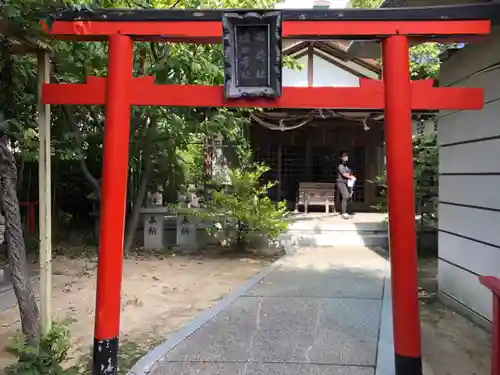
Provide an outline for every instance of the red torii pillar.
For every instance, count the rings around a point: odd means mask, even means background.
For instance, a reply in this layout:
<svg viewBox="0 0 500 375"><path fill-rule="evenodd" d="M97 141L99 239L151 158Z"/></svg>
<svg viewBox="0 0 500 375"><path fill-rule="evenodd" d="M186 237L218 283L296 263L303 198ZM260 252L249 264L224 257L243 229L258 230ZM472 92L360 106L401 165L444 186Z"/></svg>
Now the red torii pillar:
<svg viewBox="0 0 500 375"><path fill-rule="evenodd" d="M390 36L382 42L383 60L383 75L385 99L385 132L388 197L391 280L393 308L395 363L397 375L422 375L421 340L418 293L418 270L415 223L415 200L411 107L411 90L408 39L405 35Z"/></svg>
<svg viewBox="0 0 500 375"><path fill-rule="evenodd" d="M109 36L108 51L108 74L106 92L103 170L99 248L99 262L98 266L93 361L93 374L117 374L117 358L119 342L121 299L122 262L123 254L125 216L129 152L130 123L133 59L133 40L127 36L116 34Z"/></svg>

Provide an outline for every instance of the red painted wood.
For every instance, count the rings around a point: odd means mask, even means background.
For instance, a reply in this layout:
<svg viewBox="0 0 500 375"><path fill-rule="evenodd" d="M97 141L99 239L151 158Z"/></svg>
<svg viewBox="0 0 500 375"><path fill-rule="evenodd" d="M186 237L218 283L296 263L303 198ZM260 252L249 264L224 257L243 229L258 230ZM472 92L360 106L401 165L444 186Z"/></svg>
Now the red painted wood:
<svg viewBox="0 0 500 375"><path fill-rule="evenodd" d="M130 124L130 96L132 88L133 42L129 37L121 35L113 35L110 39L108 65L109 79L103 82L108 86L101 91L106 93L106 114L104 138L103 174L99 242L98 265L96 297L95 329L94 333L97 340L107 340L117 338L119 334L121 303L121 288L126 197L127 189L128 159Z"/></svg>
<svg viewBox="0 0 500 375"><path fill-rule="evenodd" d="M491 344L492 348L491 369L491 375L500 375L500 279L496 277L490 276L480 276L479 281L485 286L492 291L493 295L493 304L492 327L492 340Z"/></svg>
<svg viewBox="0 0 500 375"><path fill-rule="evenodd" d="M275 99L249 99L225 100L223 93L223 87L217 86L185 85L164 85L154 84L154 77L133 78L131 98L132 105L158 105L208 107L246 107L285 108L380 109L384 109L384 84L380 81L361 78L360 87L284 87L282 97ZM433 80L411 81L411 105L414 110L428 110L481 109L483 105L483 89L477 88L432 88ZM84 105L97 104L104 104L105 94L106 78L88 77L87 84L45 84L43 88L43 101L47 104L80 104Z"/></svg>
<svg viewBox="0 0 500 375"><path fill-rule="evenodd" d="M27 216L28 232L32 234L34 234L36 229L36 215L35 206L39 204L39 202L37 201L28 201L24 202L19 202L19 206L23 207L27 207L28 211Z"/></svg>
<svg viewBox="0 0 500 375"><path fill-rule="evenodd" d="M500 278L499 278L492 276L480 276L479 279L482 285L486 286L489 289L496 295L500 297Z"/></svg>
<svg viewBox="0 0 500 375"><path fill-rule="evenodd" d="M19 206L24 207L28 207L32 205L37 205L40 203L37 201L28 201L26 202L19 202Z"/></svg>
<svg viewBox="0 0 500 375"><path fill-rule="evenodd" d="M491 344L492 348L491 371L491 375L500 375L500 295L495 294L493 301L493 311L492 334L492 342Z"/></svg>
<svg viewBox="0 0 500 375"><path fill-rule="evenodd" d="M336 21L287 21L283 23L283 37L312 36L316 36L320 35L324 37L330 36L334 37L339 36L358 36L362 35L371 36L388 36L397 34L404 35L431 35L435 36L442 35L475 35L488 34L490 31L490 21L484 21L479 21L346 21L342 22Z"/></svg>
<svg viewBox="0 0 500 375"><path fill-rule="evenodd" d="M432 41L437 43L441 43L445 44L450 43L477 43L482 42L487 35L475 35L471 36L443 36L439 38L434 38ZM428 38L422 37L411 37L410 40L413 43L424 43L429 41Z"/></svg>
<svg viewBox="0 0 500 375"><path fill-rule="evenodd" d="M36 224L35 215L36 217L35 209L35 205L32 205L28 206L28 213L27 217L28 225L28 229L29 233L34 234L35 232Z"/></svg>
<svg viewBox="0 0 500 375"><path fill-rule="evenodd" d="M415 203L414 178L411 103L412 89L409 72L409 51L408 38L404 36L392 36L383 41L382 47L384 68L383 77L385 88L385 130L389 217L390 239L390 257L394 337L394 347L396 355L409 358L421 358L421 338L419 313L416 236L415 221ZM417 82L416 88L424 88L419 93L423 95L430 90L428 81ZM396 368L396 375L406 375L400 373L400 369Z"/></svg>
<svg viewBox="0 0 500 375"><path fill-rule="evenodd" d="M283 38L290 38L338 38L366 36L373 36L378 38L397 34L419 36L442 36L455 35L460 36L485 35L490 32L490 20L461 21L365 21L283 21ZM193 43L221 43L222 33L221 21L165 21L145 22L69 21L55 21L49 29L45 28L49 34L59 38L67 39L71 36L75 36L77 40L101 40L105 36L117 34L125 34L145 40L156 41L160 40Z"/></svg>

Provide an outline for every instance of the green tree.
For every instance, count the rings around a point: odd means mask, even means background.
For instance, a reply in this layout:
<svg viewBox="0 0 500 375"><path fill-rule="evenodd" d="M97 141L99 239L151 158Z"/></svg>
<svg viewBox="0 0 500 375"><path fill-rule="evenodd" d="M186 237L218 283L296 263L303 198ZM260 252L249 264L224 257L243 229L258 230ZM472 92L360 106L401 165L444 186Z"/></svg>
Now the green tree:
<svg viewBox="0 0 500 375"><path fill-rule="evenodd" d="M438 176L438 157L437 134L433 133L429 135L421 134L414 136L413 141L413 155L414 165L416 213L420 215L420 229L424 229L428 227L434 227L437 221ZM387 202L386 198L387 184L387 175L385 171L381 176L377 177L375 182L382 190L383 199L379 201L376 207L380 212L387 212Z"/></svg>
<svg viewBox="0 0 500 375"><path fill-rule="evenodd" d="M13 57L9 54L13 42L7 37L3 35L0 39L0 77L2 88L0 95L0 206L1 214L5 219L5 237L13 287L18 303L21 319L22 330L29 342L35 346L38 342L40 331L39 312L32 286L30 282L27 264L25 243L23 234L19 204L17 193L18 177L17 163L14 150L19 149L26 145L28 150L32 145L33 137L33 128L24 127L24 121L29 121L32 116L33 102L29 99L34 91L23 85L22 78L18 81L15 76L16 70Z"/></svg>
<svg viewBox="0 0 500 375"><path fill-rule="evenodd" d="M349 0L348 5L351 8L375 8L379 7L384 0Z"/></svg>
<svg viewBox="0 0 500 375"><path fill-rule="evenodd" d="M36 120L36 59L32 56L13 56L8 52L13 41L10 37L3 37L0 44L1 56L1 84L0 109L5 119L0 127L0 172L2 212L6 222L6 238L9 245L9 257L18 283L16 288L23 331L32 342L39 338L38 309L28 280L25 249L16 190L16 162L27 156L36 158L38 132ZM183 178L183 164L179 157L180 151L187 150L194 135L222 135L227 142L241 142L244 127L248 124L247 110L232 111L222 109L155 107L135 107L132 114L130 144L130 168L134 183L130 185L131 212L127 225L126 250L130 248L146 192L161 183L170 191L176 191ZM153 75L159 84L221 84L223 80L222 50L220 46L135 42L134 75ZM100 199L100 176L87 166L100 162L102 158L104 119L104 108L100 106L76 106L53 106L52 127L52 148L56 158L78 161L82 172L96 197ZM52 51L53 80L57 82L84 82L88 76L105 76L107 71L107 43L71 43L62 41L46 40ZM8 22L11 29L23 34L27 38L41 38L39 20L40 14L53 14L55 10L67 7L93 9L83 0L13 0L2 3L0 18ZM218 8L270 8L275 3L271 0L179 0L100 0L93 3L105 8ZM46 21L50 27L50 16Z"/></svg>

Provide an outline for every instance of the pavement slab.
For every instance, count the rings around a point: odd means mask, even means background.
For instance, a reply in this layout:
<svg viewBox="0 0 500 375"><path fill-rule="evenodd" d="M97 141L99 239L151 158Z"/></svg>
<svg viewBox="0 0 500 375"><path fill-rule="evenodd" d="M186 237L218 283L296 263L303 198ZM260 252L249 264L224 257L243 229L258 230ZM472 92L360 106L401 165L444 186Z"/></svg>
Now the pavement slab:
<svg viewBox="0 0 500 375"><path fill-rule="evenodd" d="M353 267L333 268L322 272L285 268L282 267L272 273L253 288L247 292L247 296L280 297L335 298L341 297L350 298L366 298L381 299L383 290L383 278L376 276L367 275L366 269Z"/></svg>
<svg viewBox="0 0 500 375"><path fill-rule="evenodd" d="M179 362L175 363L169 363L168 367L157 367L149 374L154 375L198 375L202 374L231 375L374 375L373 368L366 367L336 366L284 363L273 363L269 364L255 363L215 363L211 362L205 363L200 363Z"/></svg>
<svg viewBox="0 0 500 375"><path fill-rule="evenodd" d="M143 374L166 375L324 375L374 375L376 368L385 280L387 269L387 262L381 252L363 247L331 248L302 248L293 256L286 257L260 280L241 292L239 296L212 315L208 315L206 321L172 345L165 345L166 352L154 361ZM141 375L141 371L134 367L134 374Z"/></svg>
<svg viewBox="0 0 500 375"><path fill-rule="evenodd" d="M249 297L240 299L169 353L166 357L166 361L219 361L286 362L352 365L375 365L375 360L380 309L380 301L356 299L304 298L260 298Z"/></svg>

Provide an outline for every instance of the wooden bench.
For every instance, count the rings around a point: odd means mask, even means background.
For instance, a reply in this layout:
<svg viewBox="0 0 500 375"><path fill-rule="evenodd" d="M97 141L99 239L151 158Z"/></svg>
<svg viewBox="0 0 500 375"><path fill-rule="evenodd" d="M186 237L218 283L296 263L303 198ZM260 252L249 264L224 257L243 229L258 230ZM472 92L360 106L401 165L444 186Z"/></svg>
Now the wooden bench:
<svg viewBox="0 0 500 375"><path fill-rule="evenodd" d="M296 201L295 211L297 212L300 205L304 206L304 212L308 214L308 206L320 205L324 205L326 214L330 212L330 206L332 206L335 212L335 183L326 183L304 182L299 182L299 186Z"/></svg>

